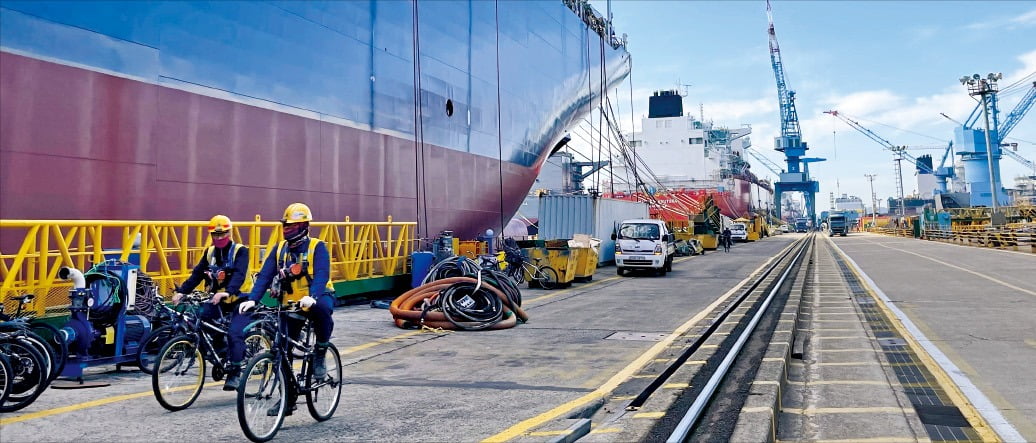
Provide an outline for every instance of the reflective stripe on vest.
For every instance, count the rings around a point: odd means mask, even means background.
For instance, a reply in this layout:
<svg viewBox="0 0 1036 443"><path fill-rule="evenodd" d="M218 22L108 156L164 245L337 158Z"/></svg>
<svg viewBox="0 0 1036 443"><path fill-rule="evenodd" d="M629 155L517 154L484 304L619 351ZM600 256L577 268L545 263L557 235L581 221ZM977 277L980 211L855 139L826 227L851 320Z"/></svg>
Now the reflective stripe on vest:
<svg viewBox="0 0 1036 443"><path fill-rule="evenodd" d="M223 264L222 269L228 270L228 276L225 283L229 283L230 278L229 274L236 271L235 266L237 252L245 246L236 242L231 244L231 251L226 263ZM206 248L205 253L210 269L219 267L216 260L215 251L215 246L211 245ZM253 282L247 276L239 289L240 293L247 294L250 290ZM226 303L231 303L237 300L239 296L230 296L222 301ZM214 285L209 287L211 291Z"/></svg>

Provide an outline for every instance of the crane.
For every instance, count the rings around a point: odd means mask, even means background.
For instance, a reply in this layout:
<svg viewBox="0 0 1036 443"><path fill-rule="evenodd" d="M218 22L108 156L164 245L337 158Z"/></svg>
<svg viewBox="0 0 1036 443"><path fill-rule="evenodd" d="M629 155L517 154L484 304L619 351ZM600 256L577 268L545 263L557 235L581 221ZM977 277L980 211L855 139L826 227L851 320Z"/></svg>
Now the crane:
<svg viewBox="0 0 1036 443"><path fill-rule="evenodd" d="M775 150L784 153L787 166L786 171L778 175L779 180L775 184L775 206L778 211L776 215L779 219L783 192L802 192L805 201L806 212L812 223L816 224L815 196L819 189L819 183L809 177L808 172L802 170L802 158L808 148L807 144L801 140L801 133L795 103L795 92L788 89L783 67L783 63L775 31L770 1L766 0L769 46L771 62L777 86L781 121L781 135L775 138Z"/></svg>
<svg viewBox="0 0 1036 443"><path fill-rule="evenodd" d="M955 127L955 138L961 147L957 155L961 155L971 191L971 206L990 206L994 194L992 190L996 189L997 202L1006 201L1007 197L999 182L999 159L1002 153L1034 170L1036 176L1036 169L1032 162L1013 152L1001 149L1004 145L1003 141L1032 107L1036 99L1036 82L1033 82L1026 94L1001 123L1000 118L998 91L995 86L996 77L989 80L993 87L986 91L987 99L985 101L990 118L989 129L991 159L987 154L984 128L975 127L983 113L983 102L979 102L962 125ZM975 190L991 189L987 196ZM996 182L988 184L990 174Z"/></svg>
<svg viewBox="0 0 1036 443"><path fill-rule="evenodd" d="M747 152L760 162L764 166L778 177L783 173L783 170L774 162L761 153L757 152L749 147L744 149L745 152Z"/></svg>
<svg viewBox="0 0 1036 443"><path fill-rule="evenodd" d="M836 110L823 111L839 119L879 144L887 150L895 154L895 161L897 193L900 201L900 214L905 215L904 200L904 189L901 163L904 158L914 164L918 173L934 175L940 184L941 191L945 192L945 179L951 177L953 168L942 167L948 155L944 154L940 167L935 169L929 166L928 161L921 161L907 152L907 147L894 145L889 141L863 126L858 122L849 118ZM947 152L952 149L952 141L947 148Z"/></svg>

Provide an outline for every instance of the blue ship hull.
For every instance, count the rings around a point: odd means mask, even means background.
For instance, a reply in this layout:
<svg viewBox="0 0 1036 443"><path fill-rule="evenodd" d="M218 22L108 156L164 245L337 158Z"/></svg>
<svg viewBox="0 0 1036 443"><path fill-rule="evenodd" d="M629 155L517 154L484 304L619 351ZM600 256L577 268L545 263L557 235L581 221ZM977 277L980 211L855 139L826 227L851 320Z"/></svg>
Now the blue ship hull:
<svg viewBox="0 0 1036 443"><path fill-rule="evenodd" d="M467 238L491 227L499 232L518 208L552 147L599 102L602 91L623 81L631 66L625 47L591 27L575 10L586 6L575 2L547 1L471 1L185 2L2 2L0 11L0 188L17 191L0 193L0 219L113 219L200 220L222 212L236 219L277 219L285 206L294 201L308 202L320 220L414 220L425 238L448 228Z"/></svg>

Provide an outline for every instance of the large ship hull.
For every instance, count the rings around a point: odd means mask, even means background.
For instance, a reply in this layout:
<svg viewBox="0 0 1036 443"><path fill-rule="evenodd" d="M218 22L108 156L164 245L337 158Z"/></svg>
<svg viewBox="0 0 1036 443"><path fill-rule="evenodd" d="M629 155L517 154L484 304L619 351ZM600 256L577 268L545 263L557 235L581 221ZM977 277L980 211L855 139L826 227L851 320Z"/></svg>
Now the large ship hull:
<svg viewBox="0 0 1036 443"><path fill-rule="evenodd" d="M739 178L726 179L728 186L703 188L671 188L664 192L658 192L650 199L643 194L618 192L614 193L607 193L606 197L617 199L658 202L650 208L651 217L669 221L688 220L698 213L700 207L710 196L715 205L719 208L721 214L731 219L751 216L758 213L766 213L773 208L773 193L771 188L753 181Z"/></svg>
<svg viewBox="0 0 1036 443"><path fill-rule="evenodd" d="M419 235L429 237L446 228L468 238L490 227L499 232L521 203L549 151L571 125L598 103L601 90L620 81L630 70L626 49L607 43L562 2L453 2L200 3L190 2L8 2L0 6L0 182L0 219L110 219L201 220L221 212L237 219L276 219L287 203L308 202L318 219L377 221L391 215L396 221L418 221Z"/></svg>

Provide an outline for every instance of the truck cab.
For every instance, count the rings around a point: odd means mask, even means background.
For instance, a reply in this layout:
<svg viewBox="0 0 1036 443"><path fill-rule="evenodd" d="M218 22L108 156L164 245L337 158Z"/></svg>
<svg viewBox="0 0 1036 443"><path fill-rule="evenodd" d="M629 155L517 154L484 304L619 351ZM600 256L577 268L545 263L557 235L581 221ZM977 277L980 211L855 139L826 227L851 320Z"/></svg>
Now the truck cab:
<svg viewBox="0 0 1036 443"><path fill-rule="evenodd" d="M639 269L650 269L663 276L672 269L672 263L676 253L675 236L668 229L664 221L652 219L630 219L621 222L612 237L615 241L615 261L618 276L624 275L626 270Z"/></svg>
<svg viewBox="0 0 1036 443"><path fill-rule="evenodd" d="M748 240L748 236L747 227L745 223L733 223L728 226L731 232L731 240L744 242Z"/></svg>
<svg viewBox="0 0 1036 443"><path fill-rule="evenodd" d="M827 228L829 236L833 236L837 234L841 236L847 236L849 225L848 219L845 214L838 212L830 213L827 220Z"/></svg>

